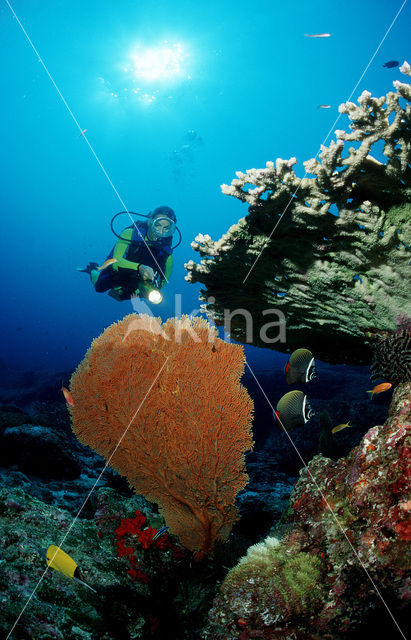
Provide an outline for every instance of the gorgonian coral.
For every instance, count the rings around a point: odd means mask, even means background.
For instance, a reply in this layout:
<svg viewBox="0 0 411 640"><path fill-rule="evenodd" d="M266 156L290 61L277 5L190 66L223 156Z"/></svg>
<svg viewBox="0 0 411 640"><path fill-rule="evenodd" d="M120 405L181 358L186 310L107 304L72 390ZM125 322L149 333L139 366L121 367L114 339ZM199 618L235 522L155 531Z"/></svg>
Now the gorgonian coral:
<svg viewBox="0 0 411 640"><path fill-rule="evenodd" d="M182 543L199 557L210 552L217 539L225 540L238 516L234 504L236 495L248 482L243 455L253 446L251 431L253 402L239 381L244 369L244 356L242 347L225 343L216 337L216 330L203 319L185 317L171 319L161 326L161 320L146 316L128 315L120 322L110 326L95 340L71 379L71 390L75 403L70 409L74 431L81 442L90 446L109 461L110 465L126 478L137 493L160 505L160 510L171 532L177 535Z"/></svg>

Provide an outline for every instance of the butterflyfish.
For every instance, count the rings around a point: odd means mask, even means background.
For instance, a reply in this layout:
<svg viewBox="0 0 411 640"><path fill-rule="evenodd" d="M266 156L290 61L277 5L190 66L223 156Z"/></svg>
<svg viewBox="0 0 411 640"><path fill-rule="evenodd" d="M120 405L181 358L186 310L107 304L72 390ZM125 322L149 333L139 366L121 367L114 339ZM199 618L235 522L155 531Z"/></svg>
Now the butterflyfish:
<svg viewBox="0 0 411 640"><path fill-rule="evenodd" d="M70 406L74 406L74 400L72 395L68 389L62 385L61 390L68 405L69 404Z"/></svg>
<svg viewBox="0 0 411 640"><path fill-rule="evenodd" d="M305 348L301 348L294 351L291 355L285 367L285 375L287 384L301 383L305 383L310 381L316 377L316 373L314 357L311 351Z"/></svg>
<svg viewBox="0 0 411 640"><path fill-rule="evenodd" d="M383 383L376 385L372 390L368 390L367 393L370 394L370 398L372 399L374 395L374 394L378 394L385 391L389 390L392 386L392 384L390 383Z"/></svg>
<svg viewBox="0 0 411 640"><path fill-rule="evenodd" d="M104 269L113 264L118 262L118 259L114 258L111 258L107 260L101 266L97 267L97 270L100 271Z"/></svg>
<svg viewBox="0 0 411 640"><path fill-rule="evenodd" d="M50 545L47 551L46 557L48 566L62 573L66 576L77 581L96 593L95 589L88 585L81 576L78 566L74 560L58 546L54 545Z"/></svg>
<svg viewBox="0 0 411 640"><path fill-rule="evenodd" d="M279 401L274 412L274 415L278 423L282 426L287 429L304 426L314 414L312 410L307 397L302 391L295 390L285 394Z"/></svg>
<svg viewBox="0 0 411 640"><path fill-rule="evenodd" d="M331 431L332 433L336 433L344 429L344 428L351 427L352 429L352 425L350 425L349 420L347 423L336 425L338 426L333 427Z"/></svg>

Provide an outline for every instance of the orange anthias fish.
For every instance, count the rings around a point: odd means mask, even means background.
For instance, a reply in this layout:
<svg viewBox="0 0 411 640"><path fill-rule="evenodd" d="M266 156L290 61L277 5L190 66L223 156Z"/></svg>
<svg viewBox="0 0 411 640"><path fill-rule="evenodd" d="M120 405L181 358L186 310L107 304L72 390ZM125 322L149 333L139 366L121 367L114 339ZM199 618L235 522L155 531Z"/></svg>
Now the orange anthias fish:
<svg viewBox="0 0 411 640"><path fill-rule="evenodd" d="M332 35L329 33L323 33L319 34L305 34L305 37L318 38L324 38L329 37Z"/></svg>
<svg viewBox="0 0 411 640"><path fill-rule="evenodd" d="M374 395L388 390L392 387L392 383L383 383L376 385L372 390L368 390L367 393L370 394L370 398L372 399Z"/></svg>
<svg viewBox="0 0 411 640"><path fill-rule="evenodd" d="M62 385L61 390L64 396L66 401L70 406L74 406L74 400L71 393L70 392L67 388Z"/></svg>
<svg viewBox="0 0 411 640"><path fill-rule="evenodd" d="M97 267L97 270L102 270L113 264L118 262L118 259L115 258L111 258L107 260L99 267Z"/></svg>

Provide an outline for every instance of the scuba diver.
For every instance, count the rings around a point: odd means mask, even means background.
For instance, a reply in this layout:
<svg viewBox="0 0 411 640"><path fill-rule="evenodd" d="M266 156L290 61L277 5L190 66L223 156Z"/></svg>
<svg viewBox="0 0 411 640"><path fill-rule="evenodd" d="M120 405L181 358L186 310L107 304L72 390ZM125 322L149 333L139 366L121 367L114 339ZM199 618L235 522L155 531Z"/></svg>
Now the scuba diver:
<svg viewBox="0 0 411 640"><path fill-rule="evenodd" d="M137 296L143 297L156 304L162 301L161 288L171 275L173 261L172 251L181 242L181 235L176 226L177 219L173 209L167 206L159 206L146 216L129 212L121 212L113 217L111 224L111 228L118 240L103 265L99 267L97 263L91 262L83 269L78 270L90 274L90 278L97 292L105 292L109 290L109 295L118 301L122 301ZM119 236L114 230L113 225L115 217L125 213L147 217L147 221L139 221L124 229ZM173 248L172 243L172 237L177 228L180 238L179 242Z"/></svg>

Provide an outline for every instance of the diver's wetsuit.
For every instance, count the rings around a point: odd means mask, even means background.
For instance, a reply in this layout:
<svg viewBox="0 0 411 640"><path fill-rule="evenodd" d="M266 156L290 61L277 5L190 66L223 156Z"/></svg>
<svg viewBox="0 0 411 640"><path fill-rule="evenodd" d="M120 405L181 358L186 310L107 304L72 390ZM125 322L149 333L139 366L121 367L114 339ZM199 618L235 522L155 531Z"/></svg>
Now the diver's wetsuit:
<svg viewBox="0 0 411 640"><path fill-rule="evenodd" d="M116 299L123 300L129 299L137 290L141 279L138 273L139 265L150 266L160 281L159 288L168 280L172 270L173 259L170 237L153 241L147 239L147 223L140 223L136 225L137 229L133 226L127 227L120 235L119 239L107 258L114 258L118 261L100 272L96 269L92 270L90 276L95 288L96 292L103 292L114 289ZM150 252L142 239L143 237L150 248ZM163 273L159 272L159 265Z"/></svg>

